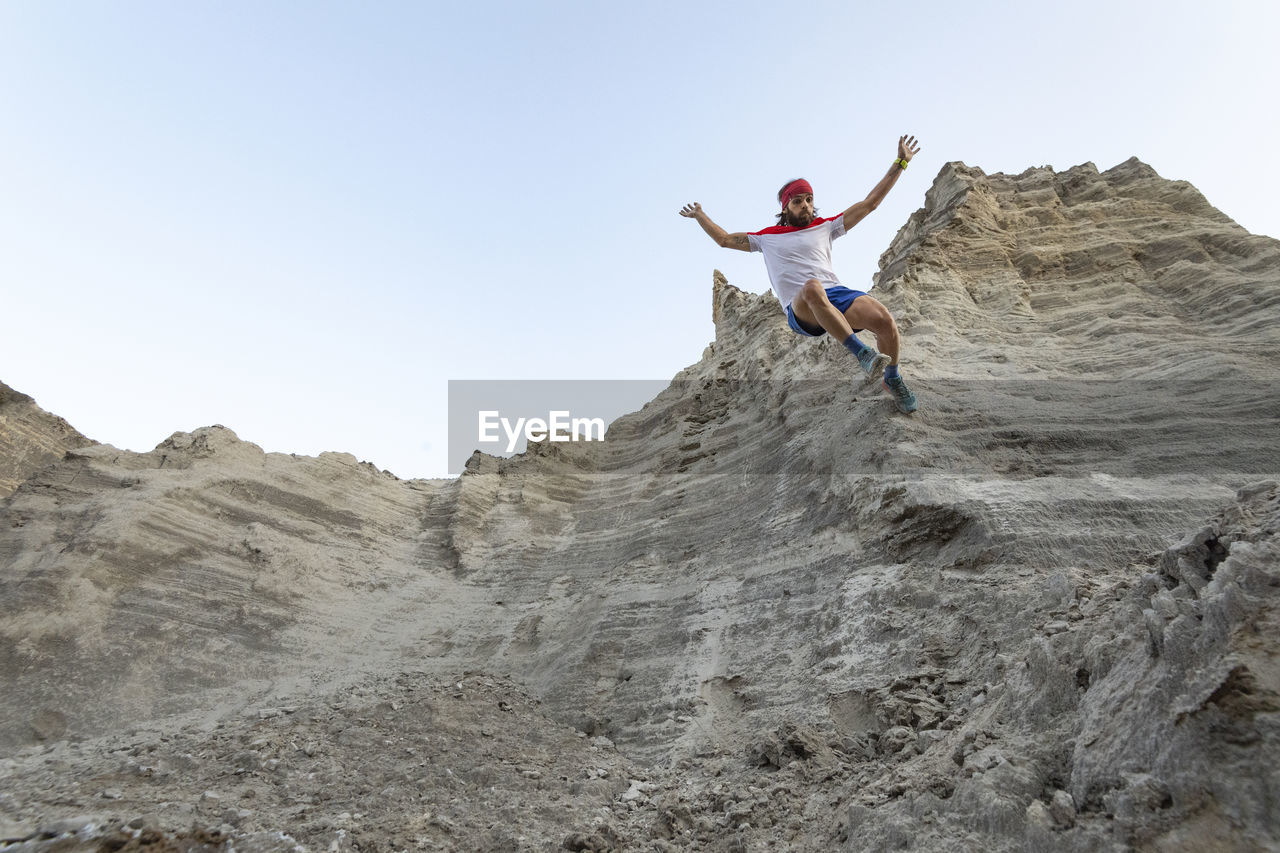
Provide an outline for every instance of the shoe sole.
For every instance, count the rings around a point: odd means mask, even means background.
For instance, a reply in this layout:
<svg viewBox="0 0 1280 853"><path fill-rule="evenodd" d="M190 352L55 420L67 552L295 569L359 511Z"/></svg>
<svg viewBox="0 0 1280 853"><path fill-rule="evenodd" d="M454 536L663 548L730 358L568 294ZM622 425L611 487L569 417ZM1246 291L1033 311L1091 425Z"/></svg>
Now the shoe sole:
<svg viewBox="0 0 1280 853"><path fill-rule="evenodd" d="M892 363L892 359L881 352L874 360L870 371L865 372L866 383L870 384L881 378L885 369Z"/></svg>

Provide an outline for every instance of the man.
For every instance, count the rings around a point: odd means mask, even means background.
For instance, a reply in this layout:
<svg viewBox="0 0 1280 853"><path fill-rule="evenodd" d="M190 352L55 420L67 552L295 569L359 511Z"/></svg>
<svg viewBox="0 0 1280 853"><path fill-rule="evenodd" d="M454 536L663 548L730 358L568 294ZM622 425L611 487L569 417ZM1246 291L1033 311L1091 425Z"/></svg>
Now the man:
<svg viewBox="0 0 1280 853"><path fill-rule="evenodd" d="M789 182L777 193L781 208L777 225L757 232L727 233L704 213L699 202L684 206L680 215L695 219L712 239L723 248L762 252L773 290L786 310L789 326L799 335L816 337L829 333L852 353L871 382L883 373L883 385L904 414L917 410L917 400L899 373L900 336L894 319L881 303L864 292L842 287L833 270L830 255L831 243L878 207L919 149L914 136L902 136L898 144L898 156L889 171L864 200L854 204L837 217L817 218L812 188L804 178ZM866 329L875 334L879 351L857 339L856 332Z"/></svg>

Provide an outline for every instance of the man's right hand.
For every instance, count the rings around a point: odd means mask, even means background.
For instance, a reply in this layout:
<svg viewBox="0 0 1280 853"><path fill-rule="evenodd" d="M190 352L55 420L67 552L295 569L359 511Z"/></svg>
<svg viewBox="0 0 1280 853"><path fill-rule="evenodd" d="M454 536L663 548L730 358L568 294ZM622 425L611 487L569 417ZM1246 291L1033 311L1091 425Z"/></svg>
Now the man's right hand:
<svg viewBox="0 0 1280 853"><path fill-rule="evenodd" d="M720 246L745 251L750 251L750 245L747 233L727 234L720 226L715 223L703 212L700 204L695 202L685 205L680 212L683 217L695 219L709 236Z"/></svg>

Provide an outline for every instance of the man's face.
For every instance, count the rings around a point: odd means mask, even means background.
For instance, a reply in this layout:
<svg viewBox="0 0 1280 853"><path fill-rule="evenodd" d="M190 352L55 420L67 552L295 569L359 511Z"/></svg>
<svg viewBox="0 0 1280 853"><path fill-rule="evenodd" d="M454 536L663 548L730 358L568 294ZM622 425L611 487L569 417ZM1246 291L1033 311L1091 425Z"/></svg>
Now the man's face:
<svg viewBox="0 0 1280 853"><path fill-rule="evenodd" d="M786 209L789 224L799 227L805 227L812 223L814 216L814 202L812 193L799 193L789 199Z"/></svg>

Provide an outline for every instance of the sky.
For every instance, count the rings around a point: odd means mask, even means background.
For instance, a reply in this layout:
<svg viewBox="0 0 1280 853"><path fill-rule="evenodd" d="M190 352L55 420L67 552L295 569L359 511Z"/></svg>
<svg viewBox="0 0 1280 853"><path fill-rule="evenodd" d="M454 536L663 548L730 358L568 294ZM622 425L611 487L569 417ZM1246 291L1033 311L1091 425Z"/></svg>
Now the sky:
<svg viewBox="0 0 1280 853"><path fill-rule="evenodd" d="M711 270L751 293L769 289L760 256L721 249L677 211L693 200L730 232L772 225L777 187L799 175L812 181L820 216L862 200L892 163L900 134L915 134L923 148L882 206L834 246L842 283L865 290L881 254L949 160L1006 173L1092 162L1104 170L1136 155L1166 178L1188 181L1250 232L1280 237L1277 172L1280 5L1262 2L884 3L816 2L369 2L0 0L0 379L99 442L146 452L173 433L221 423L269 452L345 451L404 478L445 476L449 380L664 380L696 361L712 338Z"/></svg>

